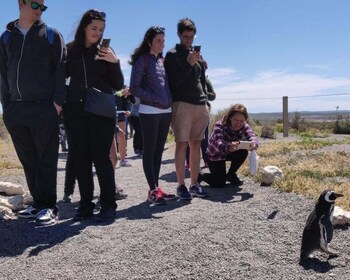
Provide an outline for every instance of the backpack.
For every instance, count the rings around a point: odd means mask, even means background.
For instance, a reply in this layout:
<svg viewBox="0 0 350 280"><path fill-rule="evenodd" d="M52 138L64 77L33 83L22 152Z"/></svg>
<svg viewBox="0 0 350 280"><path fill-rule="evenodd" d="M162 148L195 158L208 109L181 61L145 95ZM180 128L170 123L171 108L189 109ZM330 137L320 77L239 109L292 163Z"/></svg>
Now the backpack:
<svg viewBox="0 0 350 280"><path fill-rule="evenodd" d="M54 39L55 34L54 31L53 27L46 25L46 36L48 41L50 45L53 45ZM7 30L2 34L1 39L5 45L6 45L9 39L11 32Z"/></svg>

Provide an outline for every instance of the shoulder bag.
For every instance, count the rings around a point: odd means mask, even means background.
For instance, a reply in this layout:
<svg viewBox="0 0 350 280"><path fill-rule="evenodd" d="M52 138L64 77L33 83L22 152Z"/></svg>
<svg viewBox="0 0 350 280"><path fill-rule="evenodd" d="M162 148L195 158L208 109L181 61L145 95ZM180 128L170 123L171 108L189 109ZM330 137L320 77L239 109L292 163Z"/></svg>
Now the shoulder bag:
<svg viewBox="0 0 350 280"><path fill-rule="evenodd" d="M93 114L99 116L110 118L116 118L115 99L114 94L102 92L102 91L93 87L89 87L87 81L87 77L84 57L82 54L82 59L83 63L85 79L85 87L86 97L85 101L84 110Z"/></svg>

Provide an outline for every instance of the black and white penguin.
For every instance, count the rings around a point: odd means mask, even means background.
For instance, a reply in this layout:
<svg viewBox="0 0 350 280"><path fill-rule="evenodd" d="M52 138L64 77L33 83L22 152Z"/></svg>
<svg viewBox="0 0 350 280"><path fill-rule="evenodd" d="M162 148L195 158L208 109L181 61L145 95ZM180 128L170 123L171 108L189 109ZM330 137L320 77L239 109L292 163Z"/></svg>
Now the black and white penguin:
<svg viewBox="0 0 350 280"><path fill-rule="evenodd" d="M333 236L333 226L332 222L333 218L334 204L336 198L344 196L331 190L324 190L321 194L313 210L310 214L307 220L304 230L303 229L302 242L300 256L301 261L309 257L314 251L319 250L328 254L332 257L336 257L337 254L328 250L328 245L331 241Z"/></svg>

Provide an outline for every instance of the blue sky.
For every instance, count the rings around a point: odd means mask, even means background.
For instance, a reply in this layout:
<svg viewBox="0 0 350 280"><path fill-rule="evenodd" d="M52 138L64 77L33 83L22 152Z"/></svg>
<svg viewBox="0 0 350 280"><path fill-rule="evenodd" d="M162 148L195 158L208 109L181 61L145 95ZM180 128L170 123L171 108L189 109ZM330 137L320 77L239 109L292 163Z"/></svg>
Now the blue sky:
<svg viewBox="0 0 350 280"><path fill-rule="evenodd" d="M104 36L111 38L111 45L121 60L124 75L128 85L131 69L127 62L131 53L140 42L147 28L153 25L160 25L166 28L165 50L172 48L178 41L176 34L176 25L179 19L187 16L193 19L198 27L196 43L202 45L202 54L210 66L207 72L214 85L218 98L212 102L213 113L226 108L235 103L244 103L250 112L282 112L282 96L289 96L289 112L304 111L335 110L339 105L339 110L350 110L350 58L349 54L350 10L350 1L346 0L217 0L106 0L101 1L85 0L61 0L57 1L47 0L45 4L49 7L43 16L43 20L59 29L66 41L72 40L77 25L81 16L87 9L94 8L107 12L107 27ZM4 28L9 21L18 17L17 0L7 1L0 20L0 27Z"/></svg>

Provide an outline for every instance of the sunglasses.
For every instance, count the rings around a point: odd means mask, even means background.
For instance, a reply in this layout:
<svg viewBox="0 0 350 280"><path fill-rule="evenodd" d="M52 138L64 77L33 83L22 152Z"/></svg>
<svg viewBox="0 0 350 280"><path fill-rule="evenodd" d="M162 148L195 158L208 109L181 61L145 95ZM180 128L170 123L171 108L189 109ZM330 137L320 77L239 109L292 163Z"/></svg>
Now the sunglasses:
<svg viewBox="0 0 350 280"><path fill-rule="evenodd" d="M106 18L106 14L105 12L101 12L96 10L91 10L91 12L90 10L88 14L91 18L96 19L100 19L105 20Z"/></svg>
<svg viewBox="0 0 350 280"><path fill-rule="evenodd" d="M164 33L165 32L165 28L160 26L154 26L152 27L153 31L155 31L157 33Z"/></svg>
<svg viewBox="0 0 350 280"><path fill-rule="evenodd" d="M46 10L48 7L42 4L40 4L36 2L34 2L30 0L23 0L24 4L27 4L29 1L31 5L31 8L35 10L39 9L43 12L46 11Z"/></svg>

